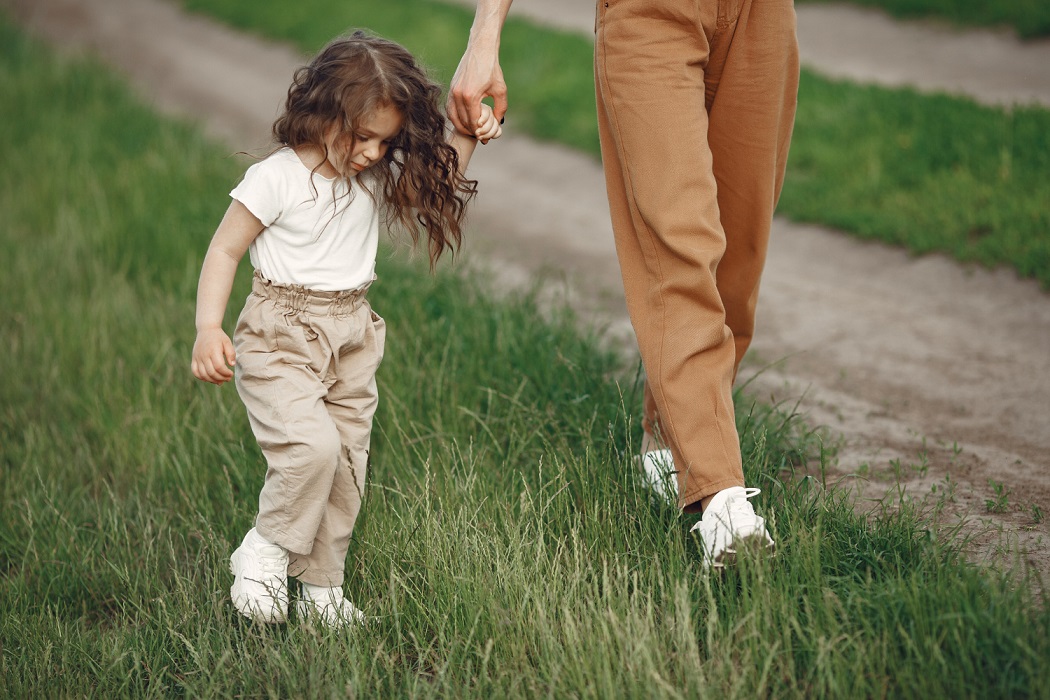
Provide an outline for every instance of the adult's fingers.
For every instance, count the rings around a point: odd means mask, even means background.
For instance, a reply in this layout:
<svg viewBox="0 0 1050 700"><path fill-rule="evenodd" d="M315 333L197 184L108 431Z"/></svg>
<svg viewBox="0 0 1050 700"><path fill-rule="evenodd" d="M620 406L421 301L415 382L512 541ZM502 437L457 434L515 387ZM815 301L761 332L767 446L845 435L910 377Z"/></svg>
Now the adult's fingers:
<svg viewBox="0 0 1050 700"><path fill-rule="evenodd" d="M457 130L468 135L474 132L481 115L480 96L475 101L468 98L458 98L454 97L449 103L447 110L448 116Z"/></svg>
<svg viewBox="0 0 1050 700"><path fill-rule="evenodd" d="M482 114L481 101L482 96L480 94L466 101L464 108L466 115L465 124L471 125L465 130L469 133L473 133L476 129L481 119Z"/></svg>
<svg viewBox="0 0 1050 700"><path fill-rule="evenodd" d="M503 85L501 90L494 92L493 97L494 102L493 111L495 117L498 122L502 123L509 106L507 96L507 90L505 85Z"/></svg>
<svg viewBox="0 0 1050 700"><path fill-rule="evenodd" d="M459 131L463 131L466 127L466 120L464 120L460 110L460 105L454 94L450 92L446 105L446 112L448 117L452 122L455 128Z"/></svg>
<svg viewBox="0 0 1050 700"><path fill-rule="evenodd" d="M454 79L447 106L447 112L455 127L462 133L470 134L474 132L481 110L480 106L481 100L484 95L484 89L473 88L466 80L462 81Z"/></svg>

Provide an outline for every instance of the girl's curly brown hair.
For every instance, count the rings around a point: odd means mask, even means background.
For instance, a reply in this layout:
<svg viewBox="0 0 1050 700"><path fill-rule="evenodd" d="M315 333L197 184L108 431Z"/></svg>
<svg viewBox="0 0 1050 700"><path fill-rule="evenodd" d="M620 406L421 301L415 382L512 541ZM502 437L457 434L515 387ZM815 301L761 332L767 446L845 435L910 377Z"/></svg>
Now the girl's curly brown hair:
<svg viewBox="0 0 1050 700"><path fill-rule="evenodd" d="M378 109L389 105L403 116L402 130L392 141L382 160L368 169L376 179L379 192L369 192L385 205L386 223L407 229L416 244L420 239L420 226L426 234L431 267L446 249L454 251L462 242L462 225L468 201L477 193L477 182L460 174L458 152L446 142L446 120L439 107L442 90L406 49L392 41L358 31L331 41L306 65L297 70L288 93L283 114L274 122L272 130L275 141L288 147L315 146L327 154L324 136L333 123L341 123L345 136L353 140L362 122Z"/></svg>

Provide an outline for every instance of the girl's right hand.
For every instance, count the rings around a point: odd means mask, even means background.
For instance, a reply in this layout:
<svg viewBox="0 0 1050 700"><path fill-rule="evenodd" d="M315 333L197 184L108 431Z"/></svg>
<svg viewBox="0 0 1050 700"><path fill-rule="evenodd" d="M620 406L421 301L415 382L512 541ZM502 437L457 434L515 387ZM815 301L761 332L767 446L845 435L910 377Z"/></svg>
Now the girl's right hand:
<svg viewBox="0 0 1050 700"><path fill-rule="evenodd" d="M233 345L227 334L220 328L207 328L198 332L192 353L191 370L195 377L201 380L220 385L232 379L234 375L232 369L235 363L235 353Z"/></svg>
<svg viewBox="0 0 1050 700"><path fill-rule="evenodd" d="M500 122L496 117L492 109L488 104L481 103L481 116L474 134L475 138L483 144L487 144L489 140L495 139L500 137L502 133Z"/></svg>

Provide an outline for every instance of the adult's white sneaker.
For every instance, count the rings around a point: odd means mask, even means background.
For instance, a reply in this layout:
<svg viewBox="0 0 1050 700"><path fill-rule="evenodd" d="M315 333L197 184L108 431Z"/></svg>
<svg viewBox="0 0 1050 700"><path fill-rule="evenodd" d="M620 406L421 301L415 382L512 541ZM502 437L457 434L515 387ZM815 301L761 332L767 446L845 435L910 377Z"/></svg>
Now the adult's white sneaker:
<svg viewBox="0 0 1050 700"><path fill-rule="evenodd" d="M254 621L265 623L281 623L286 621L289 601L287 579L287 571L289 560L287 551L278 545L268 541L253 528L245 536L241 544L233 553L230 560L230 568L235 578L231 591L231 598L236 609L243 615Z"/></svg>
<svg viewBox="0 0 1050 700"><path fill-rule="evenodd" d="M748 499L760 493L760 488L731 487L718 492L707 506L700 521L693 526L690 531L699 534L703 545L703 565L705 569L713 568L719 569L735 560L738 550L742 548L773 549L775 544L766 529L764 519L756 514Z"/></svg>
<svg viewBox="0 0 1050 700"><path fill-rule="evenodd" d="M296 606L300 620L319 622L323 626L335 628L364 624L366 620L365 614L345 598L341 587L331 587L315 585L303 582L301 586L301 597Z"/></svg>
<svg viewBox="0 0 1050 700"><path fill-rule="evenodd" d="M640 457L641 464L646 482L657 497L673 505L677 505L679 494L678 480L672 453L669 449L661 449L643 453Z"/></svg>

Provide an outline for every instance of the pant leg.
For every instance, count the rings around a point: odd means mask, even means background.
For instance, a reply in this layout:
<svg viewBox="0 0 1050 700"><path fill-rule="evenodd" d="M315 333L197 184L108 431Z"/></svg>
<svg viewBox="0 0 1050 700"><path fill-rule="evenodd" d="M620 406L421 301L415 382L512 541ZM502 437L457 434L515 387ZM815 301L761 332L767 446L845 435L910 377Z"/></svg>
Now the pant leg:
<svg viewBox="0 0 1050 700"><path fill-rule="evenodd" d="M367 302L362 302L351 316L326 321L321 327L333 346L330 361L325 373L327 388L325 407L337 431L340 446L338 464L312 546L308 554L292 556L288 573L310 584L337 587L343 584L346 558L352 533L362 504L366 480L372 423L378 403L376 372L381 362L385 345L385 321L373 313Z"/></svg>
<svg viewBox="0 0 1050 700"><path fill-rule="evenodd" d="M241 315L235 335L237 357L236 386L247 411L250 424L267 462L265 481L260 493L256 527L262 536L294 553L310 553L339 462L340 442L338 431L325 406L327 389L312 366L313 360L305 329L276 309L274 302L252 294Z"/></svg>
<svg viewBox="0 0 1050 700"><path fill-rule="evenodd" d="M713 136L732 147L764 136L718 127L709 116L735 57L749 42L735 39L736 12L751 12L750 0L728 0L681 3L670 0L612 0L600 2L595 61L599 127L615 238L628 304L648 380L646 407L659 415L659 432L675 454L683 506L730 486L744 484L732 402L732 383L738 361L738 346L727 320L727 306L735 324L741 307L735 299L723 301L722 287L736 291L737 284L719 283L719 266L727 255L743 262L751 249L761 249L758 271L764 258L766 233L735 243L727 254L727 233L723 225L716 156L727 151L710 143ZM752 75L740 76L761 89L775 65L769 61L751 66ZM728 126L736 112L728 99L720 110ZM791 11L791 39L795 38L791 1L773 0ZM719 66L717 80L707 73L713 58ZM754 166L743 161L737 167L745 175ZM742 157L748 157L751 149L741 147ZM756 91L740 91L749 100ZM756 39L769 40L759 32Z"/></svg>
<svg viewBox="0 0 1050 700"><path fill-rule="evenodd" d="M773 211L781 193L796 110L799 70L796 22L793 0L735 0L740 9L729 6L725 28L715 33L705 77L709 118L708 142L712 151L720 216L728 247L717 269L717 286L726 311L726 321L733 334L736 348L734 376L753 337L760 278L765 262ZM735 13L736 23L729 21Z"/></svg>

